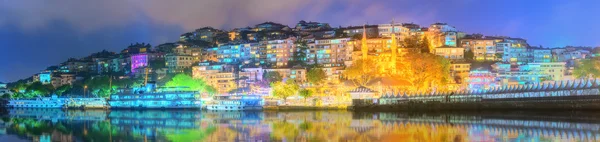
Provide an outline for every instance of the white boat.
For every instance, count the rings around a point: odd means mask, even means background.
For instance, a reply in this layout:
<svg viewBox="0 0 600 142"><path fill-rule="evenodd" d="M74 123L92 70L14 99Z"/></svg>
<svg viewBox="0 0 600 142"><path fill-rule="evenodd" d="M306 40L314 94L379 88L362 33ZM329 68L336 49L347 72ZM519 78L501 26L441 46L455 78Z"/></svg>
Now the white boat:
<svg viewBox="0 0 600 142"><path fill-rule="evenodd" d="M104 98L68 98L67 100L66 107L71 108L106 108L108 107L107 100Z"/></svg>
<svg viewBox="0 0 600 142"><path fill-rule="evenodd" d="M176 88L161 88L155 89L153 84L148 84L146 87L130 89L121 89L120 92L111 95L110 99L108 102L111 108L119 108L142 109L149 109L180 108L189 108L194 109L201 108L201 102L200 97L197 92L193 91L179 91L184 89L180 87Z"/></svg>
<svg viewBox="0 0 600 142"><path fill-rule="evenodd" d="M65 107L74 108L103 108L107 107L106 99L102 98L60 98L55 95L50 96L52 97L41 97L33 99L15 99L9 100L8 107L17 108L61 108Z"/></svg>
<svg viewBox="0 0 600 142"><path fill-rule="evenodd" d="M67 102L65 98L59 98L55 95L50 96L52 97L41 97L33 99L11 99L7 105L8 107L19 108L62 108L66 102Z"/></svg>
<svg viewBox="0 0 600 142"><path fill-rule="evenodd" d="M212 102L206 105L206 109L211 110L261 110L263 107L264 102L261 96L255 95L224 95L222 96L216 96L212 97L214 98Z"/></svg>

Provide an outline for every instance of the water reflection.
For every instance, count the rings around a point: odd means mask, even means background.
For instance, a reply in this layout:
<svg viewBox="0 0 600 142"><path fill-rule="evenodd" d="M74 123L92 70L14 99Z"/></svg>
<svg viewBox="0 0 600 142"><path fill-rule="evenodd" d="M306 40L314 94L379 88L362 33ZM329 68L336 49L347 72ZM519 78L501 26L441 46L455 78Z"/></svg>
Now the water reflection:
<svg viewBox="0 0 600 142"><path fill-rule="evenodd" d="M181 110L149 110L145 111L129 110L85 110L35 109L8 109L0 124L0 141L7 141L9 137L23 140L42 141L195 141L597 141L600 137L600 122L596 114L540 114L534 115L527 113L445 114L415 114L380 112L374 113L368 113L341 111L299 111L295 112L245 111L203 111Z"/></svg>

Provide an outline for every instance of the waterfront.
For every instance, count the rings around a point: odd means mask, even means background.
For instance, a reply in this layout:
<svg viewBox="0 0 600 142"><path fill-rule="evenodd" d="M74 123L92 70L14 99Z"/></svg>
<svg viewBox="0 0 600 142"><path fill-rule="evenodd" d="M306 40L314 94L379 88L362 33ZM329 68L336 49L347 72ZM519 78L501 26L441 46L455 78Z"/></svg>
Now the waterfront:
<svg viewBox="0 0 600 142"><path fill-rule="evenodd" d="M84 110L36 109L4 109L0 129L0 141L366 141L596 141L600 140L600 113L590 112L566 112L562 113L552 112L495 112L477 113L473 112L443 113L366 112L339 111L212 111L190 110L148 110L144 111L132 110Z"/></svg>

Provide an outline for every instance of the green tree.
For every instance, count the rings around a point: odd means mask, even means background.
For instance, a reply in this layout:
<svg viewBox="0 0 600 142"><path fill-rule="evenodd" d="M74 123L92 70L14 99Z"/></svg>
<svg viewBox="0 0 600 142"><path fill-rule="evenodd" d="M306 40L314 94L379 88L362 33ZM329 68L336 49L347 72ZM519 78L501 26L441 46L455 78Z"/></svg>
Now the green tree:
<svg viewBox="0 0 600 142"><path fill-rule="evenodd" d="M27 98L32 98L38 96L48 96L53 92L54 88L49 84L45 85L40 82L35 82L27 86L25 96Z"/></svg>
<svg viewBox="0 0 600 142"><path fill-rule="evenodd" d="M296 49L293 53L292 60L288 61L288 65L291 67L298 65L302 66L306 66L307 55L308 47L307 43L304 41L296 41L296 44L295 42L297 48Z"/></svg>
<svg viewBox="0 0 600 142"><path fill-rule="evenodd" d="M2 97L3 99L7 99L11 98L11 95L7 93L3 94Z"/></svg>
<svg viewBox="0 0 600 142"><path fill-rule="evenodd" d="M469 61L472 61L474 58L474 52L470 50L465 50L464 54L464 58Z"/></svg>
<svg viewBox="0 0 600 142"><path fill-rule="evenodd" d="M583 59L576 63L576 64L573 74L576 78L595 78L600 77L600 70L598 65L599 63L598 59Z"/></svg>
<svg viewBox="0 0 600 142"><path fill-rule="evenodd" d="M165 60L153 60L149 62L149 67L153 68L154 69L165 68L166 64Z"/></svg>
<svg viewBox="0 0 600 142"><path fill-rule="evenodd" d="M56 95L61 96L66 92L72 88L72 86L68 84L66 85L61 86L55 89L57 90L54 91Z"/></svg>
<svg viewBox="0 0 600 142"><path fill-rule="evenodd" d="M300 96L304 98L305 104L306 102L306 100L314 95L314 92L312 90L306 89L302 89L298 92L299 96Z"/></svg>
<svg viewBox="0 0 600 142"><path fill-rule="evenodd" d="M298 84L294 83L292 80L288 80L285 82L280 82L282 81L275 82L271 84L272 92L272 94L276 97L283 99L285 104L288 97L296 94L300 88Z"/></svg>
<svg viewBox="0 0 600 142"><path fill-rule="evenodd" d="M311 83L315 85L321 84L325 79L327 77L325 71L324 73L323 69L317 68L313 68L309 70L306 76L307 80Z"/></svg>
<svg viewBox="0 0 600 142"><path fill-rule="evenodd" d="M182 90L205 92L212 94L216 92L214 88L206 83L204 80L200 79L195 79L188 75L181 73L176 75L164 85L167 87L187 87L187 88Z"/></svg>
<svg viewBox="0 0 600 142"><path fill-rule="evenodd" d="M267 82L272 83L276 82L280 82L282 81L282 77L279 72L273 71L267 71L269 72L265 72L263 76L263 79L267 80Z"/></svg>
<svg viewBox="0 0 600 142"><path fill-rule="evenodd" d="M114 88L110 86L110 78L107 76L97 76L87 79L84 83L84 92L80 95L87 94L85 95L89 94L94 95L98 97L109 97L112 91L113 91L112 88Z"/></svg>

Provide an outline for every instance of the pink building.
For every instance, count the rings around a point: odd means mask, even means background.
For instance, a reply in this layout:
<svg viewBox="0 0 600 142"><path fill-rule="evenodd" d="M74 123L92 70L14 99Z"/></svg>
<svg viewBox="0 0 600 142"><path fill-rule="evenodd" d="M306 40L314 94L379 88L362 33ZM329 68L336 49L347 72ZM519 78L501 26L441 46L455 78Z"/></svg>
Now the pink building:
<svg viewBox="0 0 600 142"><path fill-rule="evenodd" d="M148 66L148 55L144 53L139 54L131 55L131 71L134 72L135 70L135 69Z"/></svg>

